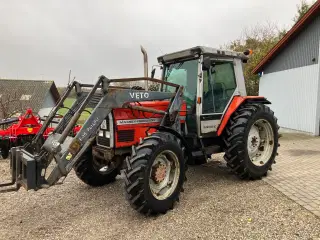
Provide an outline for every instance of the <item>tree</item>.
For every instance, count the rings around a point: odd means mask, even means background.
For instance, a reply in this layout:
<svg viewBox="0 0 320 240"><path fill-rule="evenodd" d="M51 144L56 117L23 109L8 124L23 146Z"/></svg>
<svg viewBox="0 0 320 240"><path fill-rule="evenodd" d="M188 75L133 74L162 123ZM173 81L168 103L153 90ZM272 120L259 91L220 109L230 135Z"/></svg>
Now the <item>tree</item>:
<svg viewBox="0 0 320 240"><path fill-rule="evenodd" d="M19 115L25 111L25 107L26 107L23 101L20 100L15 91L14 93L12 93L2 94L0 98L0 118L2 119L11 117L17 114Z"/></svg>
<svg viewBox="0 0 320 240"><path fill-rule="evenodd" d="M253 50L253 54L250 57L249 61L244 66L244 76L246 81L247 95L258 95L259 80L259 76L252 74L252 71L254 68L279 40L286 34L286 30L277 28L277 25L271 23L267 23L263 25L257 25L249 29L244 30L241 37L227 44L225 48L238 52L242 52L248 49Z"/></svg>
<svg viewBox="0 0 320 240"><path fill-rule="evenodd" d="M250 29L245 29L242 34L242 36L226 45L225 48L235 51L242 52L247 49L252 49L253 53L248 62L244 67L244 76L246 81L247 95L258 95L259 91L259 76L251 73L254 68L268 53L278 42L280 40L284 37L288 30L283 29L279 29L276 24L267 23L263 25L257 25ZM295 23L301 19L304 15L311 7L315 1L309 4L305 0L301 0L301 3L297 7L297 12L293 20Z"/></svg>
<svg viewBox="0 0 320 240"><path fill-rule="evenodd" d="M308 4L305 0L301 0L300 4L297 5L297 13L293 19L294 23L298 22L310 8L314 3L314 0L312 3Z"/></svg>

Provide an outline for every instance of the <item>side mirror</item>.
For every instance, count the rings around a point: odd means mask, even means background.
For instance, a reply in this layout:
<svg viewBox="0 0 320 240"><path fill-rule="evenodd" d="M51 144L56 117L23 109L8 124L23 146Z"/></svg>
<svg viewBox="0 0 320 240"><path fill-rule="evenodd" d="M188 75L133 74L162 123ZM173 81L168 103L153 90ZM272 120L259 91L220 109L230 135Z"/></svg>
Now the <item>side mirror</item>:
<svg viewBox="0 0 320 240"><path fill-rule="evenodd" d="M205 57L203 60L202 66L202 70L209 70L211 65L211 59L209 57Z"/></svg>
<svg viewBox="0 0 320 240"><path fill-rule="evenodd" d="M155 73L156 69L154 69L156 68L152 69L151 74L151 78L154 78Z"/></svg>
<svg viewBox="0 0 320 240"><path fill-rule="evenodd" d="M248 49L243 52L245 56L246 55L247 56L252 54L254 52L250 49Z"/></svg>
<svg viewBox="0 0 320 240"><path fill-rule="evenodd" d="M210 57L205 57L203 60L202 70L209 70L211 66L212 67L215 67L215 63L214 60L210 59Z"/></svg>

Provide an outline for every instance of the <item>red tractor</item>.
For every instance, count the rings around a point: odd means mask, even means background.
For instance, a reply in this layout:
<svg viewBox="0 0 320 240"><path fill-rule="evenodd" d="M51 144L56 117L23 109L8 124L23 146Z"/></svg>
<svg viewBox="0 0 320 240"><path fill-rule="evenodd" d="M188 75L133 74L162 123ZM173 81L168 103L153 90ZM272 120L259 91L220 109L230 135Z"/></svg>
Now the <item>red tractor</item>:
<svg viewBox="0 0 320 240"><path fill-rule="evenodd" d="M68 124L63 127L61 121L43 144L39 153L32 154L24 147L15 147L11 149L12 182L17 190L21 186L36 190L57 184L61 178L65 178L72 169L83 182L93 187L108 184L115 181L117 175L122 173L127 199L133 208L143 214L156 213L164 213L173 208L181 193L186 179L187 164L204 164L212 154L224 152L224 158L229 168L242 179L260 179L265 176L275 162L278 146L278 124L273 112L267 105L272 103L262 96L247 96L242 66L249 58L250 50L240 53L199 46L165 55L157 58L162 70L162 79L154 79L154 70L150 79L147 75L148 71L145 67L145 77L120 79L109 79L102 75L94 85L80 83L75 81L69 84L64 94L30 144L35 145L47 128L64 101L74 88L77 94L77 99L62 120ZM92 113L75 137L68 136L87 105L93 108ZM136 87L112 86L113 83L124 83L146 81L146 88ZM48 175L43 174L53 162L54 168ZM156 84L159 88L148 89L149 83ZM145 58L145 65L147 67L147 55L142 48Z"/></svg>
<svg viewBox="0 0 320 240"><path fill-rule="evenodd" d="M26 143L30 142L40 129L42 125L42 121L44 121L39 115L33 112L31 108L28 108L24 114L19 117L15 117L7 119L0 120L0 126L10 125L5 129L0 130L0 151L2 158L6 159L9 155L9 152L12 147L22 146ZM46 140L48 136L55 128L51 126L46 129L42 135L41 142L42 144ZM73 137L80 130L81 126L76 125L73 131ZM54 121L50 123L59 123ZM61 118L62 116L57 115Z"/></svg>

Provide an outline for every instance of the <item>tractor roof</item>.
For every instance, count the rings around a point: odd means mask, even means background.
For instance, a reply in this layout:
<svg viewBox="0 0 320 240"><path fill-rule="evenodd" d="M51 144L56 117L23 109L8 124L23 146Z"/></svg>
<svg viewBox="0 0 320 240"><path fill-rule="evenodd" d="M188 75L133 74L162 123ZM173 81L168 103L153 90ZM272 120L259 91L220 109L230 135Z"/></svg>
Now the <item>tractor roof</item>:
<svg viewBox="0 0 320 240"><path fill-rule="evenodd" d="M192 48L191 48L171 53L163 55L159 57L158 58L158 62L161 63L165 63L169 62L186 58L189 58L195 56L196 54L203 55L209 55L219 57L227 57L243 59L247 59L247 56L242 53L237 52L228 50L225 50L208 47L202 46L197 46Z"/></svg>

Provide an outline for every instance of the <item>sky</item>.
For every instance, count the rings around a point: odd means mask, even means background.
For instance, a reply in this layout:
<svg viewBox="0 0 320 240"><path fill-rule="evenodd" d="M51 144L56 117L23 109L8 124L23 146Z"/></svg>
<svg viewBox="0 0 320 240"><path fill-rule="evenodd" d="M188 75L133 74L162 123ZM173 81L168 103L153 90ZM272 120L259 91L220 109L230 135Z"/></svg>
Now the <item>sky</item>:
<svg viewBox="0 0 320 240"><path fill-rule="evenodd" d="M153 64L157 64L157 57L163 54L201 45L217 48L239 37L244 29L269 21L287 29L291 27L293 23L292 19L296 13L296 6L301 0L196 0L104 0L32 0L24 1L12 0L8 1L0 0L0 78L15 79L46 80L54 80L57 86L63 86L67 84L70 69L72 78L84 83L94 83L101 74L110 78L143 76L143 61L140 44L147 50L149 61L149 75Z"/></svg>

